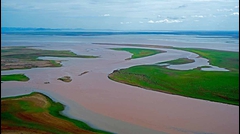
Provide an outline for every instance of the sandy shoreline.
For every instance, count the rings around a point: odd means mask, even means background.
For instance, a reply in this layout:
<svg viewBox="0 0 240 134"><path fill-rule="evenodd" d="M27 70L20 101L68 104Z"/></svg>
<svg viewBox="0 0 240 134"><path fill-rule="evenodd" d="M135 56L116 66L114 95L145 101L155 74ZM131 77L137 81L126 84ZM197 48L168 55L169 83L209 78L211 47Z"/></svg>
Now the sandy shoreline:
<svg viewBox="0 0 240 134"><path fill-rule="evenodd" d="M71 58L63 62L63 67L57 68L39 68L27 70L21 70L1 71L2 74L21 73L25 73L30 79L27 83L13 82L5 82L1 84L2 90L1 89L2 96L10 95L11 91L7 93L7 90L12 90L12 93L16 93L15 91L21 87L26 92L31 91L36 89L53 95L56 100L61 100L68 105L68 110L65 112L79 119L82 119L102 129L109 130L118 133L159 133L163 132L168 133L216 133L223 134L228 133L235 134L239 133L239 106L230 105L212 102L156 92L111 81L107 77L109 73L116 69L126 68L134 65L151 64L158 62L188 57L191 53L178 50L164 49L168 52L144 58L127 61L125 59L131 57L130 53L111 50L105 48L118 46L80 45L82 46L70 46L77 53L93 55L99 55L102 57L95 59L79 59ZM57 78L65 75L71 76L73 82L65 83L57 80ZM62 46L57 49L69 49L69 46ZM85 71L90 71L86 74L79 76L78 75ZM97 117L91 119L83 116ZM51 84L44 84L47 80ZM199 65L207 64L204 62Z"/></svg>

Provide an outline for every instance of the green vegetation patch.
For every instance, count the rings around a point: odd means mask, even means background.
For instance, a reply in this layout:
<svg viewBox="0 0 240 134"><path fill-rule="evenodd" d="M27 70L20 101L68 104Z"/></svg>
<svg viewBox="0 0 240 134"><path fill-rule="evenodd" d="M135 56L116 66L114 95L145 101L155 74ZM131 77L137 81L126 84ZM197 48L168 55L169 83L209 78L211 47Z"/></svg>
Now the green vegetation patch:
<svg viewBox="0 0 240 134"><path fill-rule="evenodd" d="M19 133L23 132L28 133L46 133L61 134L65 133L72 134L78 133L85 134L111 134L108 132L93 128L81 121L70 118L61 114L64 109L64 105L58 102L54 102L53 100L46 96L40 93L35 92L30 94L15 97L1 98L1 132L12 132Z"/></svg>
<svg viewBox="0 0 240 134"><path fill-rule="evenodd" d="M71 82L72 80L70 76L63 76L63 77L56 79L59 80L60 80L64 82Z"/></svg>
<svg viewBox="0 0 240 134"><path fill-rule="evenodd" d="M203 71L199 69L203 68L207 68L209 66L204 66L191 70L176 70L168 69L163 66L151 65L147 65L137 66L126 69L116 70L111 74L109 76L110 79L120 82L141 87L152 90L185 96L195 98L207 100L235 105L239 105L239 52L234 52L215 50L204 49L190 48L174 48L177 49L193 52L198 54L202 57L209 59L210 64L216 66L228 69L231 71ZM168 61L165 63L176 64L191 62L185 59L176 59L178 60Z"/></svg>
<svg viewBox="0 0 240 134"><path fill-rule="evenodd" d="M126 69L122 69L118 71L117 70L108 76L112 80L120 82L153 90L173 94L195 98L213 101L219 102L236 105L239 105L239 76L238 72L231 72L209 71L202 71L197 69L184 71L167 69L167 68L154 65L144 65L140 66L137 66Z"/></svg>
<svg viewBox="0 0 240 134"><path fill-rule="evenodd" d="M157 50L149 49L132 48L111 48L112 50L116 50L125 51L129 52L133 54L131 58L132 59L140 58L149 56L164 52L166 51Z"/></svg>
<svg viewBox="0 0 240 134"><path fill-rule="evenodd" d="M16 46L12 47L2 47L1 50L1 57L4 58L13 58L22 59L33 60L37 60L38 57L48 56L51 57L68 57L85 58L96 58L96 56L78 55L68 50L48 50L36 49L27 47L19 46Z"/></svg>
<svg viewBox="0 0 240 134"><path fill-rule="evenodd" d="M23 74L12 74L10 75L1 75L1 81L27 81L30 79L28 77Z"/></svg>
<svg viewBox="0 0 240 134"><path fill-rule="evenodd" d="M234 71L239 72L239 52L232 52L228 51L214 50L206 49L188 48L174 48L177 49L193 52L199 55L204 58L209 59L210 64L216 66L228 69L231 71Z"/></svg>
<svg viewBox="0 0 240 134"><path fill-rule="evenodd" d="M66 57L85 58L97 58L97 56L79 55L67 50L49 50L35 49L27 47L19 46L16 46L12 47L1 47L1 70L20 69L27 69L39 67L59 67L61 66L60 61L52 60L43 60L37 58L46 56L53 57Z"/></svg>
<svg viewBox="0 0 240 134"><path fill-rule="evenodd" d="M89 73L89 71L85 71L80 74L77 76L81 76L85 74Z"/></svg>
<svg viewBox="0 0 240 134"><path fill-rule="evenodd" d="M180 58L178 59L164 62L157 63L159 64L163 64L166 63L174 65L182 64L193 63L194 61L194 60L186 58Z"/></svg>

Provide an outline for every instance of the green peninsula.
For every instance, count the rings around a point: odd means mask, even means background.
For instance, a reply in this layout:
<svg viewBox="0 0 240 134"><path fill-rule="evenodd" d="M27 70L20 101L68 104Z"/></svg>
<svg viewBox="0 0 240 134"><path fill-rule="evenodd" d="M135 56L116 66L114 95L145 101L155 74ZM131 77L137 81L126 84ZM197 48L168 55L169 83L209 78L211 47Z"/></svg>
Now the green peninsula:
<svg viewBox="0 0 240 134"><path fill-rule="evenodd" d="M85 58L97 58L97 56L79 55L67 50L45 50L32 48L28 47L20 46L12 46L10 47L1 47L1 70L21 69L27 69L41 67L60 67L61 65L59 60L43 60L37 58L46 56L53 57L66 57Z"/></svg>
<svg viewBox="0 0 240 134"><path fill-rule="evenodd" d="M133 55L128 59L133 59L145 57L153 55L160 53L165 52L165 51L150 49L133 48L112 48L112 50L126 51L132 53Z"/></svg>
<svg viewBox="0 0 240 134"><path fill-rule="evenodd" d="M66 134L64 133L73 134L111 134L105 131L93 128L81 121L70 118L66 116L61 113L64 109L64 105L58 102L55 102L51 99L45 95L41 93L34 92L30 94L15 97L1 98L1 133L15 133L40 134L38 133L45 134Z"/></svg>
<svg viewBox="0 0 240 134"><path fill-rule="evenodd" d="M28 77L23 74L12 74L10 75L1 75L1 81L27 81L30 79Z"/></svg>
<svg viewBox="0 0 240 134"><path fill-rule="evenodd" d="M221 67L231 70L229 71L203 71L198 68L191 70L177 70L169 69L164 66L154 65L144 65L136 66L125 69L116 70L109 74L109 78L115 81L141 87L146 89L173 94L194 98L212 101L230 104L235 105L239 105L239 61L238 52L232 52L215 50L197 49L185 49L183 50L194 52L198 54L202 57L209 59L210 64ZM186 63L189 61L183 61L182 58L168 63Z"/></svg>

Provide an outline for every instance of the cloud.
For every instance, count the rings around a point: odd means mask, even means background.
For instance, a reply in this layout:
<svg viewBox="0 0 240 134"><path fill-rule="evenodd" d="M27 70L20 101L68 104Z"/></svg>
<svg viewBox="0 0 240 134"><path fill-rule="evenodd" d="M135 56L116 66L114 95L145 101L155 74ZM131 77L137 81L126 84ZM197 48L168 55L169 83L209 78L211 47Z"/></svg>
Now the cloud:
<svg viewBox="0 0 240 134"><path fill-rule="evenodd" d="M211 14L207 15L210 17L212 17L216 18L218 16Z"/></svg>
<svg viewBox="0 0 240 134"><path fill-rule="evenodd" d="M217 11L222 12L220 11L224 11L228 12L233 11L233 9L229 9L223 8L225 9L217 9Z"/></svg>
<svg viewBox="0 0 240 134"><path fill-rule="evenodd" d="M148 23L156 23L152 20L149 20Z"/></svg>
<svg viewBox="0 0 240 134"><path fill-rule="evenodd" d="M235 12L230 15L235 15L239 16L239 12Z"/></svg>
<svg viewBox="0 0 240 134"><path fill-rule="evenodd" d="M174 17L173 17L167 16L169 17L165 17L170 20L175 20L186 19L186 16Z"/></svg>
<svg viewBox="0 0 240 134"><path fill-rule="evenodd" d="M106 16L110 16L110 14L104 14L103 16L108 17Z"/></svg>
<svg viewBox="0 0 240 134"><path fill-rule="evenodd" d="M204 16L200 15L194 15L190 17L197 18L204 18Z"/></svg>
<svg viewBox="0 0 240 134"><path fill-rule="evenodd" d="M182 22L184 21L178 20L171 20L166 19L157 21L155 22L159 23L177 23Z"/></svg>
<svg viewBox="0 0 240 134"><path fill-rule="evenodd" d="M223 2L227 0L193 0L191 1L198 2Z"/></svg>
<svg viewBox="0 0 240 134"><path fill-rule="evenodd" d="M131 24L133 22L120 22L120 24Z"/></svg>
<svg viewBox="0 0 240 134"><path fill-rule="evenodd" d="M235 24L237 26L236 20L239 15L239 2L236 0L184 0L180 1L168 0L132 0L130 3L129 0L105 0L101 1L95 0L73 0L69 1L65 0L50 0L52 1L43 0L39 1L35 0L30 1L28 0L2 0L2 15L4 16L2 26L17 26L24 27L22 26L39 27L78 27L94 29L95 28L114 28L118 29L125 28L134 29L141 28L152 29L156 28L177 29L189 29L194 28L198 29L205 28L214 29L217 22L224 20L227 22L224 26L227 31L230 26L230 29L234 25L225 25L227 24ZM196 27L194 21L195 20L199 20L201 27ZM167 26L168 23L179 24L182 26L174 26L170 24ZM209 27L205 27L206 23L210 24ZM122 27L117 27L122 23ZM223 15L229 15L226 17ZM102 25L98 24L102 22Z"/></svg>
<svg viewBox="0 0 240 134"><path fill-rule="evenodd" d="M188 6L184 4L185 5L181 5L176 8L180 9L178 8L184 8Z"/></svg>
<svg viewBox="0 0 240 134"><path fill-rule="evenodd" d="M161 20L156 20L158 21L149 20L148 23L179 23L184 21L180 20L172 20L168 19L165 19Z"/></svg>
<svg viewBox="0 0 240 134"><path fill-rule="evenodd" d="M181 19L186 19L186 16L181 16Z"/></svg>

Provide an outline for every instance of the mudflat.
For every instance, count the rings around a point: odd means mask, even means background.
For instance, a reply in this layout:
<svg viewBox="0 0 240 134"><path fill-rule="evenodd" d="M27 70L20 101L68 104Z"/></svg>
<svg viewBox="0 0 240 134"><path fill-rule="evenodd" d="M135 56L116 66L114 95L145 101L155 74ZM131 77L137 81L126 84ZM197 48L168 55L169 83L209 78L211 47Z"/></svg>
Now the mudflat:
<svg viewBox="0 0 240 134"><path fill-rule="evenodd" d="M55 50L43 50L35 48L35 49L29 47L21 46L13 46L9 47L1 47L1 70L20 69L27 69L41 67L60 67L61 65L59 60L41 60L36 58L46 56L65 57L69 57L84 58L96 58L97 56L78 55L70 51L64 50L59 51Z"/></svg>

